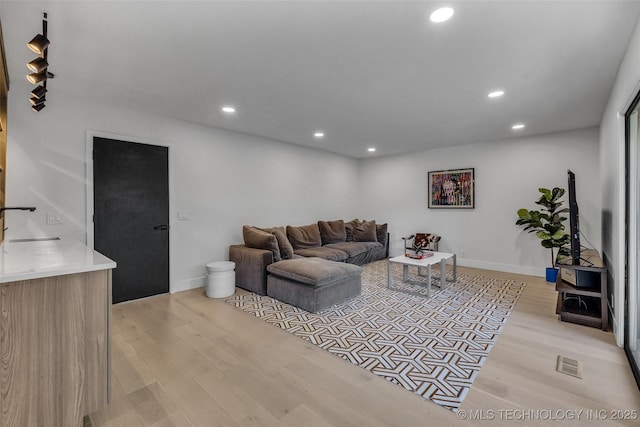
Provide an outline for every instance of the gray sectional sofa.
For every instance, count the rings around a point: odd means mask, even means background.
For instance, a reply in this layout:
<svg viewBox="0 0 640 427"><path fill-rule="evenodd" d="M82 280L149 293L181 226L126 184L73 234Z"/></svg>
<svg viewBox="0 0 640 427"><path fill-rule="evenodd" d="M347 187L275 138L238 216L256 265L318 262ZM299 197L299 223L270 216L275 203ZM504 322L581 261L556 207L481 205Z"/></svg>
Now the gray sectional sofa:
<svg viewBox="0 0 640 427"><path fill-rule="evenodd" d="M377 224L373 221L356 220L348 222L342 220L322 221L304 226L292 226L268 228L261 228L245 225L243 229L244 244L231 245L229 249L229 260L235 262L236 282L237 286L261 295L267 295L267 279L270 274L267 267L280 261L293 259L310 258L359 265L388 257L389 238L386 224Z"/></svg>

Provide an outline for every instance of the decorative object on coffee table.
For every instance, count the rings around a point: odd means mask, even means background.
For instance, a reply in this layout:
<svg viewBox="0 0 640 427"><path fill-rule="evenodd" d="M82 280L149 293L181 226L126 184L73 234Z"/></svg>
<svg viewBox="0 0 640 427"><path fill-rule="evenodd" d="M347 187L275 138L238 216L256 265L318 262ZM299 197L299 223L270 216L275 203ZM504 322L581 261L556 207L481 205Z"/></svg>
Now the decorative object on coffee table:
<svg viewBox="0 0 640 427"><path fill-rule="evenodd" d="M441 239L441 236L435 234L429 233L418 233L410 235L409 237L401 237L404 242L405 251L405 255L407 255L409 249L410 250L417 254L425 253L423 251L438 251L438 243Z"/></svg>
<svg viewBox="0 0 640 427"><path fill-rule="evenodd" d="M474 188L475 184L474 175L474 168L469 168L465 169L460 169L436 171L432 171L428 172L428 208L458 208L473 209L475 206L475 195Z"/></svg>

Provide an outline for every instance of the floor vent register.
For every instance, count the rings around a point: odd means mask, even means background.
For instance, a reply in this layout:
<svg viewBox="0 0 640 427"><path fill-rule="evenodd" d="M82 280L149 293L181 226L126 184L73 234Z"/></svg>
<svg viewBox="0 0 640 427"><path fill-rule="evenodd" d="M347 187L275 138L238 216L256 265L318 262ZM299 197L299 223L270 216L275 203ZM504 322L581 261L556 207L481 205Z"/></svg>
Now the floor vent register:
<svg viewBox="0 0 640 427"><path fill-rule="evenodd" d="M569 358L564 356L558 355L557 359L557 363L556 370L561 373L562 373L582 379L582 367L581 363L574 359Z"/></svg>

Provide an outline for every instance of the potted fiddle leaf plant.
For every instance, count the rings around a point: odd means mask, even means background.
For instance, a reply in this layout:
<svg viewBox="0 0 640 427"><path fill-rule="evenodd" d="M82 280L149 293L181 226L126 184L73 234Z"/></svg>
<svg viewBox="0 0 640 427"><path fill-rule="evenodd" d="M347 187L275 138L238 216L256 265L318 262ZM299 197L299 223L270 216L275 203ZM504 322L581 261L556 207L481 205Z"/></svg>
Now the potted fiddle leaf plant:
<svg viewBox="0 0 640 427"><path fill-rule="evenodd" d="M556 258L553 250L557 248L558 253L567 256L569 252L567 246L570 241L570 236L565 231L564 222L568 219L563 214L570 211L568 208L562 208L562 202L560 199L565 193L564 189L556 187L551 190L544 188L538 188L541 195L540 199L534 203L543 207L541 210L530 210L523 208L517 211L518 219L515 224L523 226L525 231L535 234L540 240L543 247L549 249L551 253L551 268L546 268L546 280L549 282L555 282L557 277Z"/></svg>

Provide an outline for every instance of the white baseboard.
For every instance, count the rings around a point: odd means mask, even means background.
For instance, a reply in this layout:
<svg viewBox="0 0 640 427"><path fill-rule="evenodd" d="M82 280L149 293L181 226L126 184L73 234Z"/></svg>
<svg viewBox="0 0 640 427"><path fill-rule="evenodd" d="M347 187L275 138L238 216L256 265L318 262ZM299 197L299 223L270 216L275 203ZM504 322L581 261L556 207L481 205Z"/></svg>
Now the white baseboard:
<svg viewBox="0 0 640 427"><path fill-rule="evenodd" d="M177 281L171 286L170 293L174 293L188 290L198 288L204 287L205 285L206 276L203 276L195 278Z"/></svg>
<svg viewBox="0 0 640 427"><path fill-rule="evenodd" d="M457 265L468 267L492 270L497 271L541 277L545 277L546 272L544 268L523 266L517 265L498 263L493 262L461 258L457 256Z"/></svg>

